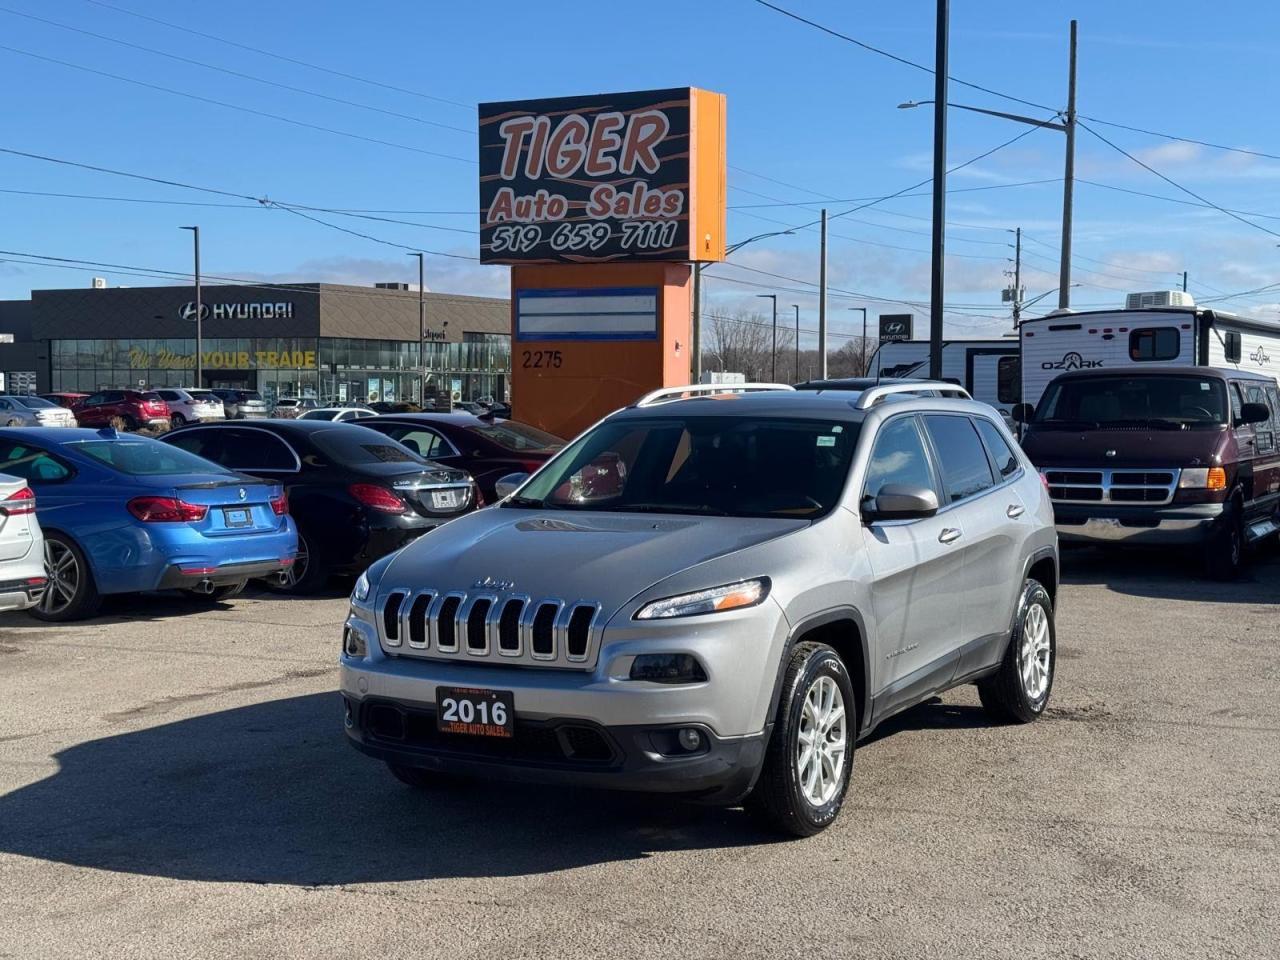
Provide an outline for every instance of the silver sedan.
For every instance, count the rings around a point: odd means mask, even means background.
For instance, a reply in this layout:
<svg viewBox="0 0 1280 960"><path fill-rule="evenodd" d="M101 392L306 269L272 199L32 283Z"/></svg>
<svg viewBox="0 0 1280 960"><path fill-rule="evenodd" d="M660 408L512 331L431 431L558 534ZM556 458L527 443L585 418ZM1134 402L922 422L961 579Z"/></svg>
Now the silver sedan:
<svg viewBox="0 0 1280 960"><path fill-rule="evenodd" d="M72 412L38 396L20 395L2 395L0 399L0 425L13 427L28 426L73 427L77 426L77 422Z"/></svg>

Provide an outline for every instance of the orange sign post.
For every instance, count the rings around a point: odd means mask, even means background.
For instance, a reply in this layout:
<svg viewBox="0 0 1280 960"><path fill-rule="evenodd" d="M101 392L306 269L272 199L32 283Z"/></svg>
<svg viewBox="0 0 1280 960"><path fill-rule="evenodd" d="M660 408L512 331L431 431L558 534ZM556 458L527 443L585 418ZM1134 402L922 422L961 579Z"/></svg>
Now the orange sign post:
<svg viewBox="0 0 1280 960"><path fill-rule="evenodd" d="M687 384L690 364L690 261L722 261L725 247L725 98L721 95L688 87L656 91L486 104L480 106L481 262L512 264L512 402L516 417L563 436L572 436L602 416L655 388Z"/></svg>

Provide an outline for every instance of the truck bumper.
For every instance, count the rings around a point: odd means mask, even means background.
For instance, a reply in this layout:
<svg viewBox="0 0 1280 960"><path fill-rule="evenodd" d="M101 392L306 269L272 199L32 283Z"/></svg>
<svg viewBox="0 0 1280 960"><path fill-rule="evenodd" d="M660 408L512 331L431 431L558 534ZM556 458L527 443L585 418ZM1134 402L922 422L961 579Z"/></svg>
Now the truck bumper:
<svg viewBox="0 0 1280 960"><path fill-rule="evenodd" d="M1126 507L1054 504L1055 524L1061 541L1082 543L1120 543L1136 545L1192 545L1202 542L1209 537L1224 510L1223 504L1199 504L1173 505L1157 507Z"/></svg>

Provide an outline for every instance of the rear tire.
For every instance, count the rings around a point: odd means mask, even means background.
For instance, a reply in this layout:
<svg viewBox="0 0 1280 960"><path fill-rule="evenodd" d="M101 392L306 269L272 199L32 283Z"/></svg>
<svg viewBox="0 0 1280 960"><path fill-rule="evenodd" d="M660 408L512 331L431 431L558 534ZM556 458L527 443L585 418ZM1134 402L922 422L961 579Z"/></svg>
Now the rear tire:
<svg viewBox="0 0 1280 960"><path fill-rule="evenodd" d="M846 667L836 651L823 643L805 642L794 647L786 669L778 711L760 776L745 802L748 809L774 830L797 837L814 836L832 823L840 813L848 789L857 732L857 702Z"/></svg>
<svg viewBox="0 0 1280 960"><path fill-rule="evenodd" d="M299 529L298 534L298 553L293 564L283 573L267 581L269 588L277 592L302 596L315 594L326 587L331 575L331 564L327 557L319 550L314 540Z"/></svg>
<svg viewBox="0 0 1280 960"><path fill-rule="evenodd" d="M39 603L28 611L35 618L49 622L65 622L91 617L100 607L101 599L84 553L73 540L60 532L46 531L44 535L45 564L47 581L44 593Z"/></svg>
<svg viewBox="0 0 1280 960"><path fill-rule="evenodd" d="M1228 505L1217 527L1209 538L1203 560L1205 573L1211 580L1226 581L1237 579L1243 574L1247 561L1242 504L1234 498Z"/></svg>
<svg viewBox="0 0 1280 960"><path fill-rule="evenodd" d="M1007 723L1026 723L1037 719L1045 709L1053 686L1056 663L1056 635L1052 602L1046 589L1036 580L1028 579L1025 583L1019 602L1014 628L1001 665L995 674L978 682L977 687L982 705L990 719Z"/></svg>
<svg viewBox="0 0 1280 960"><path fill-rule="evenodd" d="M228 600L242 593L249 581L242 580L235 583L215 587L213 591L206 593L195 590L184 591L193 599L211 602L218 602Z"/></svg>
<svg viewBox="0 0 1280 960"><path fill-rule="evenodd" d="M23 421L17 418L9 418L6 424L7 427L19 427L23 425Z"/></svg>
<svg viewBox="0 0 1280 960"><path fill-rule="evenodd" d="M174 413L171 417L171 427L175 429L186 425L187 421L184 415L180 413Z"/></svg>

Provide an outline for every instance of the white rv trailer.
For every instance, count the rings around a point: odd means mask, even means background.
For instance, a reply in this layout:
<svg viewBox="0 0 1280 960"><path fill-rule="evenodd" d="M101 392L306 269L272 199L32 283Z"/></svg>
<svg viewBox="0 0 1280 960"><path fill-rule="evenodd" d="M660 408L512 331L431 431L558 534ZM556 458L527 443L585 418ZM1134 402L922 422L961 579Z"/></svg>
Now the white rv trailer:
<svg viewBox="0 0 1280 960"><path fill-rule="evenodd" d="M1020 326L1022 358L1022 402L1036 406L1049 382L1063 372L1079 369L1132 366L1203 366L1252 371L1280 378L1280 322L1244 317L1193 306L1169 306L1152 308L1059 313L1023 321Z"/></svg>
<svg viewBox="0 0 1280 960"><path fill-rule="evenodd" d="M1012 407L1020 401L1019 345L1015 338L980 340L948 340L943 342L943 362L942 379L964 386L973 398L997 408L1007 419L1011 416ZM887 341L873 354L868 375L886 379L929 377L929 340Z"/></svg>

